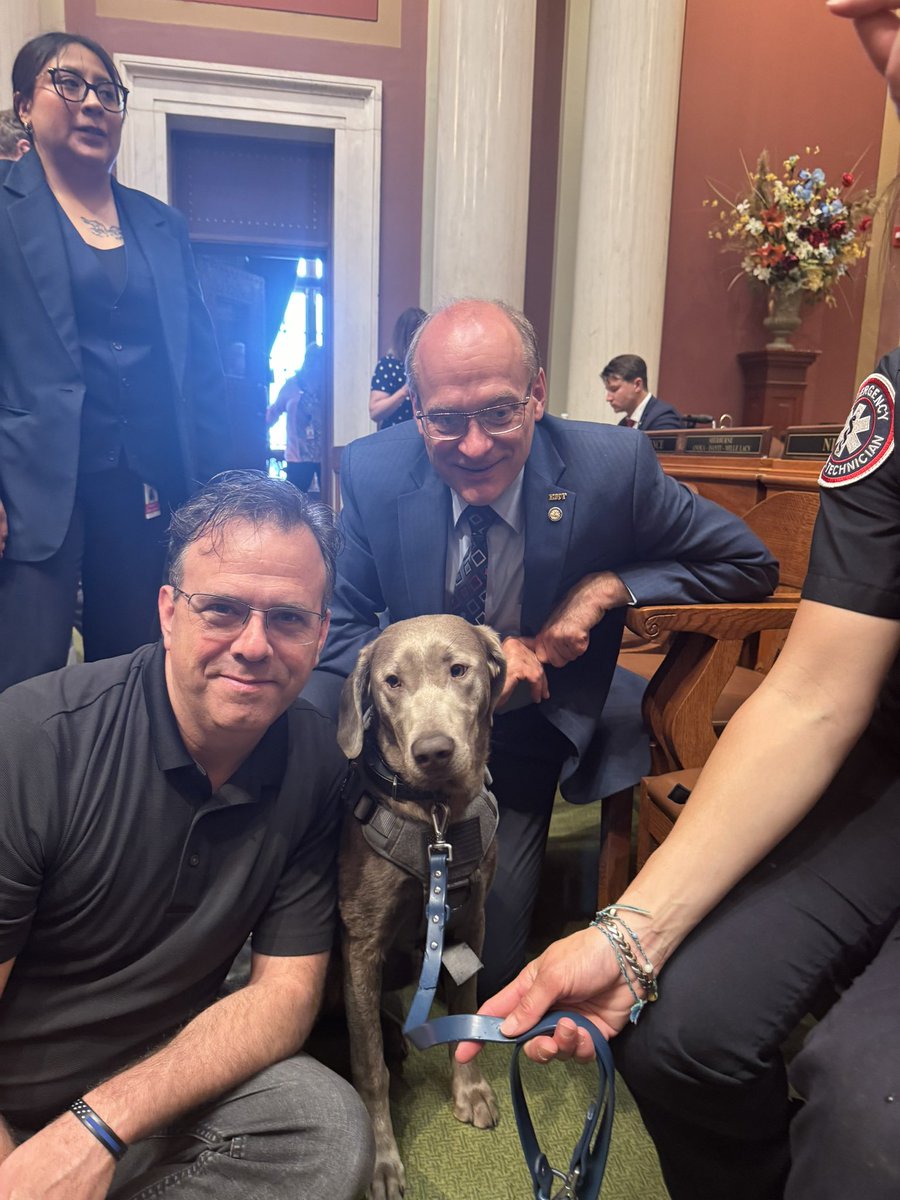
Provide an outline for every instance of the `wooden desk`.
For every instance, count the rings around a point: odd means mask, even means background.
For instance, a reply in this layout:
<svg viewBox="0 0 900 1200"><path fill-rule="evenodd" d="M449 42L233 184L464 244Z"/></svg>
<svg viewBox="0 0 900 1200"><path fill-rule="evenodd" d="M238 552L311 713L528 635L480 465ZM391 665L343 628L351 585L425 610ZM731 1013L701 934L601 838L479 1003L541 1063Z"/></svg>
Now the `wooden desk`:
<svg viewBox="0 0 900 1200"><path fill-rule="evenodd" d="M701 495L716 502L741 517L767 496L784 491L817 492L822 461L808 460L787 460L767 457L751 459L722 456L705 456L694 458L688 456L660 454L659 461L665 472L679 481L693 484Z"/></svg>

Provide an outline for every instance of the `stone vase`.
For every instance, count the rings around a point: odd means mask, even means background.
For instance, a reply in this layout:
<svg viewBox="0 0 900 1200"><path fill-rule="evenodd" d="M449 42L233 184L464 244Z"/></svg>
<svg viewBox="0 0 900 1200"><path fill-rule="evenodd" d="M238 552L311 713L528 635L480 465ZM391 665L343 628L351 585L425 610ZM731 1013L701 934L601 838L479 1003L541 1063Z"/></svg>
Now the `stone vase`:
<svg viewBox="0 0 900 1200"><path fill-rule="evenodd" d="M767 315L763 321L763 325L770 333L771 339L766 345L766 349L773 350L792 349L790 335L800 326L802 319L800 312L803 296L802 290L787 290L775 287L770 290Z"/></svg>

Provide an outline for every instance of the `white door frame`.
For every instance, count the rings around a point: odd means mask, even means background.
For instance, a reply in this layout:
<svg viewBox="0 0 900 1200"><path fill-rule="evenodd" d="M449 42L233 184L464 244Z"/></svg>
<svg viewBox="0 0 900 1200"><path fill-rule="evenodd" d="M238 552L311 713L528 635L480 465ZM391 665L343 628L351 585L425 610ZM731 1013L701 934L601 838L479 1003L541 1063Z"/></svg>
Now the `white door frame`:
<svg viewBox="0 0 900 1200"><path fill-rule="evenodd" d="M334 410L332 435L337 446L370 432L367 403L372 366L377 357L381 134L381 81L123 54L115 55L116 64L129 91L127 126L117 171L119 180L168 202L170 177L168 143L170 116L210 122L211 129L230 121L263 125L313 128L333 131L334 146L332 300Z"/></svg>

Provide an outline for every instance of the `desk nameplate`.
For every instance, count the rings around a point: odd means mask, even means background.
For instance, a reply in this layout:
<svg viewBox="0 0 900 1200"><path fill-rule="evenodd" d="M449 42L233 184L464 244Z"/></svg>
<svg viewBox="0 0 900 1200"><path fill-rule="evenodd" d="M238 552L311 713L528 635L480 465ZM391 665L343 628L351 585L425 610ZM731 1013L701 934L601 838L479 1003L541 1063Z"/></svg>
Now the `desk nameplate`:
<svg viewBox="0 0 900 1200"><path fill-rule="evenodd" d="M749 457L758 458L767 456L771 446L773 430L771 426L760 427L728 428L682 431L675 433L654 433L648 435L656 452L695 456Z"/></svg>
<svg viewBox="0 0 900 1200"><path fill-rule="evenodd" d="M785 432L783 458L788 459L825 459L829 456L842 429L842 425L823 425L819 426L805 426L788 428Z"/></svg>
<svg viewBox="0 0 900 1200"><path fill-rule="evenodd" d="M679 441L682 435L674 431L670 433L652 433L647 435L650 440L654 450L658 453L677 453L679 449Z"/></svg>

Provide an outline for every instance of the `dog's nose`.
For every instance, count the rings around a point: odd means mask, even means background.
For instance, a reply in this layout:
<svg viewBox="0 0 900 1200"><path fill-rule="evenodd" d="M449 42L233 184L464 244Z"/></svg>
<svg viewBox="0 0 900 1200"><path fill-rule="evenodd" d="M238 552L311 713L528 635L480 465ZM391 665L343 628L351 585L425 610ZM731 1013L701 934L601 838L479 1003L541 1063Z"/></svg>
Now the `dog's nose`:
<svg viewBox="0 0 900 1200"><path fill-rule="evenodd" d="M455 749L455 743L453 739L443 734L430 734L416 739L412 744L411 749L416 765L425 770L431 769L443 766L449 761Z"/></svg>

